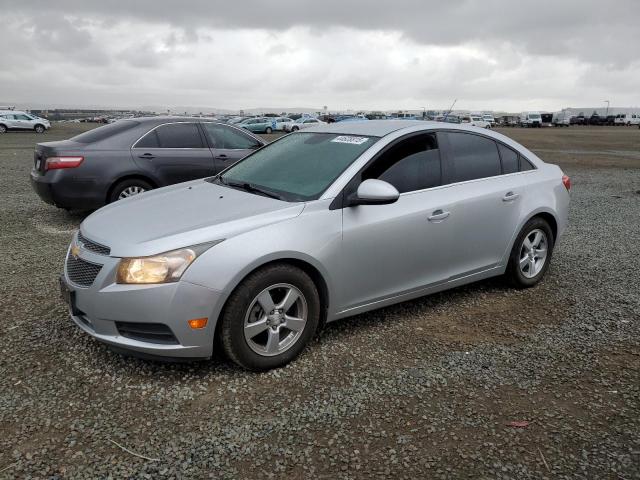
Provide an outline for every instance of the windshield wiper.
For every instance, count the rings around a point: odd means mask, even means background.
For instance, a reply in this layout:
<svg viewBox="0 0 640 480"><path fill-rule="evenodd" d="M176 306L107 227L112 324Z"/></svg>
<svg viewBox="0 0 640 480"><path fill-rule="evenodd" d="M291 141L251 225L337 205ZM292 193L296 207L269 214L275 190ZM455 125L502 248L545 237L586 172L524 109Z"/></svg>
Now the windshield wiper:
<svg viewBox="0 0 640 480"><path fill-rule="evenodd" d="M248 182L238 182L230 181L221 176L217 179L224 185L244 190L248 192L256 193L276 199L280 200L284 200L282 196L276 193L269 190L264 189L253 184Z"/></svg>

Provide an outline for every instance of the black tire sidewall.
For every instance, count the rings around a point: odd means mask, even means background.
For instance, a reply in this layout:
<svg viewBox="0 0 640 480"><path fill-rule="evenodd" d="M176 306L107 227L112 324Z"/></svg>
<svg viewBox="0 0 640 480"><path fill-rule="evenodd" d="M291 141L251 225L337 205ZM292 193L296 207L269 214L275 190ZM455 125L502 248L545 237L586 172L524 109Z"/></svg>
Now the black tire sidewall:
<svg viewBox="0 0 640 480"><path fill-rule="evenodd" d="M45 132L47 130L41 125L36 125L34 128L34 130L35 132L40 134Z"/></svg>
<svg viewBox="0 0 640 480"><path fill-rule="evenodd" d="M535 217L527 222L521 230L515 241L510 254L507 271L512 284L518 288L527 288L532 287L539 283L546 273L550 265L554 249L555 241L552 231L547 221L540 217ZM523 275L519 267L519 256L521 247L525 237L535 229L540 229L547 235L547 255L545 263L541 271L534 277L528 278Z"/></svg>
<svg viewBox="0 0 640 480"><path fill-rule="evenodd" d="M6 133L8 130L6 126L2 125L0 125L0 134Z"/></svg>
<svg viewBox="0 0 640 480"><path fill-rule="evenodd" d="M272 132L272 130L269 126L265 131L266 134L271 134Z"/></svg>
<svg viewBox="0 0 640 480"><path fill-rule="evenodd" d="M298 356L305 348L315 333L319 324L320 314L320 302L317 289L312 279L302 270L294 266L286 264L274 264L261 269L248 276L235 290L231 295L222 314L220 332L222 345L227 356L238 365L253 371L264 371L284 366ZM306 326L301 336L293 346L281 354L270 357L262 356L251 350L244 337L244 321L246 313L255 297L263 290L278 283L289 283L299 289L305 297L308 313Z"/></svg>
<svg viewBox="0 0 640 480"><path fill-rule="evenodd" d="M147 191L154 189L149 183L143 180L137 179L128 179L120 182L114 186L109 197L109 203L112 203L118 200L120 193L125 189L132 186L139 186L143 188Z"/></svg>

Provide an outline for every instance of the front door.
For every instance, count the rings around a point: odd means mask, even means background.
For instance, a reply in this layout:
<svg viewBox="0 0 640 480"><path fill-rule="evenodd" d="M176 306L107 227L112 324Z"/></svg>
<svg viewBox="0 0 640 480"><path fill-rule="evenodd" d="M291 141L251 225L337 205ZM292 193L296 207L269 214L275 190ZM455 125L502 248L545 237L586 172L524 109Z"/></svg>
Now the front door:
<svg viewBox="0 0 640 480"><path fill-rule="evenodd" d="M215 174L215 166L212 154L205 142L197 122L176 122L162 125L152 130L135 144L132 149L133 160L143 169L147 170L164 185L168 185L200 178L208 177Z"/></svg>
<svg viewBox="0 0 640 480"><path fill-rule="evenodd" d="M435 135L422 133L398 141L387 149L355 178L347 188L345 195L352 193L360 182L368 178L378 178L394 185L401 194L397 202L387 205L360 205L343 208L343 245L342 249L343 267L340 285L340 309L343 311L411 292L446 281L450 256L449 244L451 237L448 213L451 207L443 202L441 183L441 161Z"/></svg>

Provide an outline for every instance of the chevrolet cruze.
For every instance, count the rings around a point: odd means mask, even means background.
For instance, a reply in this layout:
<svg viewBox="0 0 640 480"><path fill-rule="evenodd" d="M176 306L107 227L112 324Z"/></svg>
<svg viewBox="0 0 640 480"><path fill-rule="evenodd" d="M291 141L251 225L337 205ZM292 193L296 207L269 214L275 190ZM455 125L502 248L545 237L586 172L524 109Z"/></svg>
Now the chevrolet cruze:
<svg viewBox="0 0 640 480"><path fill-rule="evenodd" d="M504 135L476 127L420 121L384 120L320 125L282 137L215 176L150 191L104 207L83 221L69 248L60 285L75 324L91 336L117 350L154 358L209 358L219 347L234 361L247 369L264 370L282 366L300 354L321 324L493 276L504 275L517 287L530 287L541 281L549 266L554 248L567 224L570 182L563 172Z"/></svg>

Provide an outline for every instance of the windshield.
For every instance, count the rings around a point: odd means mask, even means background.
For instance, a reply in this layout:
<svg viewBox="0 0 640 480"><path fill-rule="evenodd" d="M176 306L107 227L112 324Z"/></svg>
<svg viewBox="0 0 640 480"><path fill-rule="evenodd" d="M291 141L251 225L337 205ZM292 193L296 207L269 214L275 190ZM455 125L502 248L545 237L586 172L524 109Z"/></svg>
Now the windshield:
<svg viewBox="0 0 640 480"><path fill-rule="evenodd" d="M350 164L377 141L379 137L365 136L352 136L335 134L303 132L286 136L277 141L262 148L225 171L218 179L223 183L234 185L248 184L252 186L276 193L286 201L304 201L317 199Z"/></svg>
<svg viewBox="0 0 640 480"><path fill-rule="evenodd" d="M529 114L529 118L534 119L539 119L541 117L540 114Z"/></svg>

